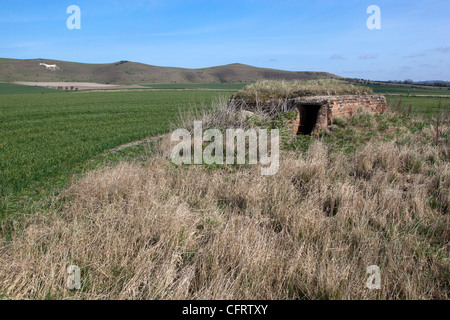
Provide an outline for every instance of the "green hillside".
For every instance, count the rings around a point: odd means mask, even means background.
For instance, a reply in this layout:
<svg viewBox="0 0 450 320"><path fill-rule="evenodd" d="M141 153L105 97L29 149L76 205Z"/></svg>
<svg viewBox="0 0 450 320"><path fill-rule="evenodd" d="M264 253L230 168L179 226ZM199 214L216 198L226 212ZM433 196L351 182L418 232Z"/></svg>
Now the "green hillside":
<svg viewBox="0 0 450 320"><path fill-rule="evenodd" d="M21 60L0 58L0 82L31 81L59 82L63 81L80 82L92 82L110 84L162 84L197 83L244 83L267 79L284 80L306 80L330 78L338 78L337 76L323 72L296 72L256 67L240 64L236 64L198 69L188 69L169 67L161 67L126 61L104 64L91 64L70 62L54 60L37 59ZM48 70L39 64L44 63L51 65L56 64L59 69L55 71Z"/></svg>

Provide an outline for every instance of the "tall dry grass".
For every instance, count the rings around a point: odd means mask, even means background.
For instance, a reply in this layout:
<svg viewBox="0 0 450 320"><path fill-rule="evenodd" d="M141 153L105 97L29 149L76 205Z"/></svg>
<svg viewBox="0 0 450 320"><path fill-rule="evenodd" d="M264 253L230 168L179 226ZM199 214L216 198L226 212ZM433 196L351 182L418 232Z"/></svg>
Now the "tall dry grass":
<svg viewBox="0 0 450 320"><path fill-rule="evenodd" d="M432 129L426 128L410 136L411 145L400 146L392 142L369 143L354 155L331 153L323 143L317 141L305 155L283 152L278 175L261 177L258 167L229 167L173 166L163 157L154 157L144 166L126 163L92 172L70 186L59 201L62 205L49 212L38 212L26 218L23 225L18 225L11 242L0 249L0 294L7 298L120 299L448 299L450 290L449 236L450 166L448 159L448 144L426 145L423 139L434 134ZM81 269L82 290L71 291L66 288L66 267L77 264ZM381 290L369 290L366 286L366 267L377 264L381 269Z"/></svg>
<svg viewBox="0 0 450 320"><path fill-rule="evenodd" d="M217 101L213 101L209 107L204 105L196 106L179 110L179 114L175 122L176 123L171 123L171 129L174 130L181 128L186 129L193 133L194 125L194 121L201 121L203 129L218 128L224 129L231 128L248 128L247 118L245 115L245 108L240 104L235 101L229 101L221 96ZM261 112L258 117L265 118L267 116Z"/></svg>

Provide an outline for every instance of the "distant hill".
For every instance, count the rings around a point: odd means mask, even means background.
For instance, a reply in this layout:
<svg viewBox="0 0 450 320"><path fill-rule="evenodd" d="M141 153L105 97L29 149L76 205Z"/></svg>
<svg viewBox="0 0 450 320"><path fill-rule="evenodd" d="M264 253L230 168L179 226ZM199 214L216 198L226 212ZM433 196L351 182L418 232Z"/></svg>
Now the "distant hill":
<svg viewBox="0 0 450 320"><path fill-rule="evenodd" d="M267 79L286 80L303 80L339 78L338 76L324 72L295 72L264 68L259 68L242 64L236 64L198 69L190 69L170 67L161 67L126 61L107 64L90 64L42 59L34 59L24 60L0 58L0 82L29 81L60 81L83 82L92 82L108 84L142 84L165 83L244 83ZM40 66L40 62L51 65L55 64L61 69L54 71L47 70L45 66Z"/></svg>

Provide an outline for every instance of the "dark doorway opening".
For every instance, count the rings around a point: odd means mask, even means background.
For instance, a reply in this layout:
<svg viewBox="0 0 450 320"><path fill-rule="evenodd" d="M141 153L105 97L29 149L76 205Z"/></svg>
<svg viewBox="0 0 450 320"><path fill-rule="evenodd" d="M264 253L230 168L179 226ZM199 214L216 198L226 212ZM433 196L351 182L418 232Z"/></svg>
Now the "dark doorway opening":
<svg viewBox="0 0 450 320"><path fill-rule="evenodd" d="M307 135L311 134L315 127L316 126L319 113L321 106L322 105L316 105L310 104L312 105L300 105L299 109L300 115L300 124L298 132L298 134L302 134Z"/></svg>

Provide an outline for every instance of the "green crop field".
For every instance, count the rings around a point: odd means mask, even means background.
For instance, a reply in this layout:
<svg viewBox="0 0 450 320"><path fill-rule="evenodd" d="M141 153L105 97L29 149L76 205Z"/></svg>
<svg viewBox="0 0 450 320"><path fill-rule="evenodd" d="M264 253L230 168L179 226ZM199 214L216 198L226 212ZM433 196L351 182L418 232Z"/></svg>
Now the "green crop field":
<svg viewBox="0 0 450 320"><path fill-rule="evenodd" d="M446 95L450 96L450 88L441 88L443 89L435 88L430 88L416 87L412 88L410 87L405 87L397 85L376 85L370 84L372 85L365 85L369 87L377 94L383 94L390 95L388 94L411 95Z"/></svg>
<svg viewBox="0 0 450 320"><path fill-rule="evenodd" d="M440 105L440 112L448 114L450 113L450 98L423 97L410 97L388 96L387 98L392 109L406 114L415 115L419 114L429 118L437 115L439 103Z"/></svg>
<svg viewBox="0 0 450 320"><path fill-rule="evenodd" d="M204 103L208 105L211 101L220 97L229 97L233 92L195 91L151 91L145 92L72 93L56 94L13 94L0 96L0 193L1 197L0 216L12 208L19 198L39 195L53 189L57 185L64 185L76 167L104 151L122 144L167 132L171 121L175 121L180 109Z"/></svg>
<svg viewBox="0 0 450 320"><path fill-rule="evenodd" d="M64 91L59 91L55 89L45 88L46 87L20 85L8 83L0 83L0 95L11 94L23 94L44 93L61 93Z"/></svg>

